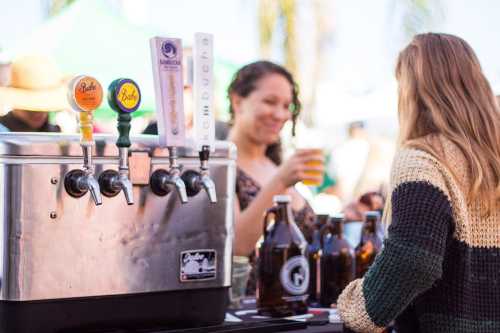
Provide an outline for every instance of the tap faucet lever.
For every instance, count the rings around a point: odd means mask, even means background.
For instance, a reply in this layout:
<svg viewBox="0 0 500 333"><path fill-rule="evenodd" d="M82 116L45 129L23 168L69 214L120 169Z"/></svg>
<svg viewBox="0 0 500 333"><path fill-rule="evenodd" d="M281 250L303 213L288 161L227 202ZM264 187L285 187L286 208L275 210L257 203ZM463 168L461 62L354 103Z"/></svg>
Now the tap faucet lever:
<svg viewBox="0 0 500 333"><path fill-rule="evenodd" d="M178 163L177 158L177 151L176 147L168 147L169 153L169 170L159 169L154 172L151 176L150 181L151 190L157 195L162 196L166 195L171 192L171 187L175 188L176 193L183 204L188 203L188 191L184 179L181 175L181 167Z"/></svg>
<svg viewBox="0 0 500 333"><path fill-rule="evenodd" d="M209 153L210 151L208 146L203 146L202 150L199 152L200 162L200 168L199 172L194 170L189 170L185 171L182 175L183 180L186 185L187 191L187 195L191 197L196 195L203 189L205 190L211 203L217 203L217 197L215 184L211 178L210 178L208 165Z"/></svg>
<svg viewBox="0 0 500 333"><path fill-rule="evenodd" d="M134 202L133 195L133 186L129 178L128 150L131 145L129 133L131 128L131 113L136 111L140 105L141 95L139 87L133 80L121 78L113 81L108 88L108 103L112 109L118 113L118 122L117 127L119 135L116 144L119 150L119 171L111 170L104 171L99 178L99 183L101 186L101 192L108 197L114 197L121 191L123 191L127 204L131 206Z"/></svg>
<svg viewBox="0 0 500 333"><path fill-rule="evenodd" d="M215 184L211 178L207 175L202 175L201 179L201 183L206 192L211 203L217 203L217 196L216 191Z"/></svg>
<svg viewBox="0 0 500 333"><path fill-rule="evenodd" d="M175 174L177 175L171 175L170 182L175 188L178 195L180 199L183 204L188 202L187 192L186 190L186 186L184 182L179 174Z"/></svg>
<svg viewBox="0 0 500 333"><path fill-rule="evenodd" d="M173 170L167 171L163 169L158 169L151 175L150 182L151 189L155 194L160 196L164 196L170 193L172 187L175 188L176 192L180 199L183 204L188 202L188 193L186 185L180 175L180 170L172 171Z"/></svg>
<svg viewBox="0 0 500 333"><path fill-rule="evenodd" d="M90 174L86 176L86 180L85 182L88 189L94 202L97 206L102 204L102 198L100 190L100 187L97 180L95 179L93 175Z"/></svg>
<svg viewBox="0 0 500 333"><path fill-rule="evenodd" d="M168 173L169 175L167 182L175 187L177 193L180 199L183 204L188 202L187 192L186 190L186 186L180 175L181 173L181 168L178 163L177 158L177 147L173 146L168 148L169 152L170 169Z"/></svg>
<svg viewBox="0 0 500 333"><path fill-rule="evenodd" d="M131 182L128 177L124 176L120 176L120 182L121 188L124 194L126 201L128 205L132 205L134 204L133 191L133 186Z"/></svg>

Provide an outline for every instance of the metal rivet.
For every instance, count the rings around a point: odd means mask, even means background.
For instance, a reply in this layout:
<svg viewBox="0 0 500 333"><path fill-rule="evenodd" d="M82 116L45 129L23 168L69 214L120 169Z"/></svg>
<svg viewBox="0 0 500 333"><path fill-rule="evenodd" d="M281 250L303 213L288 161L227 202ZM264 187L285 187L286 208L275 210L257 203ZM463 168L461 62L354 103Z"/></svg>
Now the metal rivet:
<svg viewBox="0 0 500 333"><path fill-rule="evenodd" d="M51 211L53 212L50 212L50 218L55 219L57 218L57 213L55 211Z"/></svg>
<svg viewBox="0 0 500 333"><path fill-rule="evenodd" d="M58 183L58 179L56 177L52 177L50 181L52 185L53 183L54 185Z"/></svg>

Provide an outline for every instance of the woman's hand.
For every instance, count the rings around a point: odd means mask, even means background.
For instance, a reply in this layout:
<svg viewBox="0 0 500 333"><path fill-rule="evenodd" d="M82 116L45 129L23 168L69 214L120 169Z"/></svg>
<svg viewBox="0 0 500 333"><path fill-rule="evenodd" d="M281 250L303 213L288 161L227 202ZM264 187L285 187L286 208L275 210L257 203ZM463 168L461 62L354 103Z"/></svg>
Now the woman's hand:
<svg viewBox="0 0 500 333"><path fill-rule="evenodd" d="M279 179L280 184L286 188L290 187L301 181L307 181L310 183L321 184L323 180L324 166L324 158L322 153L316 149L301 149L296 152L278 168L275 178Z"/></svg>

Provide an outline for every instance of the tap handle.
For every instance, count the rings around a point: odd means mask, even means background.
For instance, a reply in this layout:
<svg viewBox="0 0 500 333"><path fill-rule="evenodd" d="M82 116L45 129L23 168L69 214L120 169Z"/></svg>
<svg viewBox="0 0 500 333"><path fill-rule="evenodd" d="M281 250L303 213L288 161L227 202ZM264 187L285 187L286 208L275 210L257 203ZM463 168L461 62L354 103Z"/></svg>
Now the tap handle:
<svg viewBox="0 0 500 333"><path fill-rule="evenodd" d="M119 113L118 116L118 123L117 127L119 134L119 136L116 143L116 146L122 148L126 148L130 147L131 143L129 135L131 127L130 123L131 121L131 115L127 113Z"/></svg>
<svg viewBox="0 0 500 333"><path fill-rule="evenodd" d="M82 145L90 145L94 142L93 135L93 116L91 112L80 112L79 117L79 122L81 137L81 141L80 141Z"/></svg>
<svg viewBox="0 0 500 333"><path fill-rule="evenodd" d="M131 126L131 113L135 112L139 107L141 100L141 93L138 85L133 80L125 78L120 78L115 80L109 85L107 98L109 106L118 113L118 123L117 127L119 135L116 145L121 148L128 148L131 144L129 135Z"/></svg>
<svg viewBox="0 0 500 333"><path fill-rule="evenodd" d="M200 161L208 161L209 159L210 151L210 147L206 145L204 145L199 153L199 157Z"/></svg>
<svg viewBox="0 0 500 333"><path fill-rule="evenodd" d="M80 112L79 119L81 135L81 145L89 145L93 144L93 121L92 112L101 105L103 92L100 83L95 78L88 76L80 75L72 79L69 84L68 96L68 100L74 111Z"/></svg>

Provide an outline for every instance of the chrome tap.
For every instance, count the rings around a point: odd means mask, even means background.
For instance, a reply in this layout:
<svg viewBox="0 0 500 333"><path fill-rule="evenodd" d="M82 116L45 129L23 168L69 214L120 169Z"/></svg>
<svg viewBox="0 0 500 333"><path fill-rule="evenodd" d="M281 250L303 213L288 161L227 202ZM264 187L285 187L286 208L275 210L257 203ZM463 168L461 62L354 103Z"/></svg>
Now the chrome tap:
<svg viewBox="0 0 500 333"><path fill-rule="evenodd" d="M102 203L102 199L99 185L97 181L94 176L94 171L92 161L92 146L82 146L84 154L84 163L83 168L85 176L78 179L77 182L80 188L84 189L88 189L95 204L100 206Z"/></svg>
<svg viewBox="0 0 500 333"><path fill-rule="evenodd" d="M70 104L75 111L79 112L79 120L81 136L80 144L82 148L84 162L82 169L78 169L72 170L65 175L65 188L68 194L78 198L83 196L89 191L95 205L102 205L102 199L99 184L94 176L94 169L92 161L92 146L94 145L93 134L92 112L99 107L102 101L102 87L96 79L88 76L76 76L70 83L68 94L68 99Z"/></svg>
<svg viewBox="0 0 500 333"><path fill-rule="evenodd" d="M181 167L178 163L177 158L177 147L173 146L174 147L168 147L169 153L169 170L159 169L154 172L151 177L150 183L152 191L156 194L162 196L163 196L171 192L170 187L174 187L180 199L183 204L188 202L188 198L186 189L186 185L181 177Z"/></svg>
<svg viewBox="0 0 500 333"><path fill-rule="evenodd" d="M200 192L202 188L205 190L211 203L217 203L217 196L216 191L215 184L211 178L210 179L208 164L210 149L208 146L203 146L201 151L199 152L200 164L200 171L198 172L194 170L188 170L182 174L182 178L187 188L187 192L188 196L194 196Z"/></svg>
<svg viewBox="0 0 500 333"><path fill-rule="evenodd" d="M108 103L112 109L118 113L118 125L117 127L119 134L116 144L119 150L119 171L111 170L107 170L102 173L99 178L99 182L102 194L108 197L114 197L121 191L123 191L127 204L130 205L134 204L133 193L133 187L129 177L128 150L131 144L129 135L131 126L131 113L136 111L140 105L141 97L140 90L137 84L133 80L121 78L113 81L108 88Z"/></svg>
<svg viewBox="0 0 500 333"><path fill-rule="evenodd" d="M118 172L114 170L109 169L104 171L99 177L99 183L102 194L108 197L113 197L122 191L123 191L126 201L128 205L134 205L133 190L133 186L129 178L128 157L128 148L119 148L119 157L120 163Z"/></svg>

